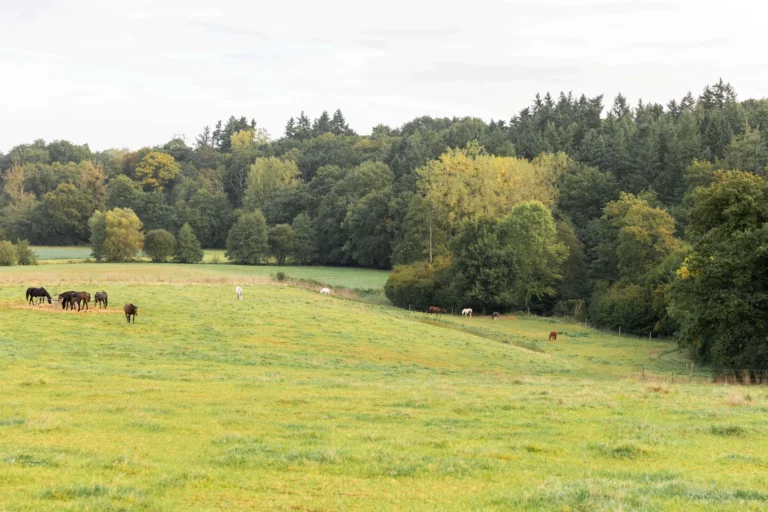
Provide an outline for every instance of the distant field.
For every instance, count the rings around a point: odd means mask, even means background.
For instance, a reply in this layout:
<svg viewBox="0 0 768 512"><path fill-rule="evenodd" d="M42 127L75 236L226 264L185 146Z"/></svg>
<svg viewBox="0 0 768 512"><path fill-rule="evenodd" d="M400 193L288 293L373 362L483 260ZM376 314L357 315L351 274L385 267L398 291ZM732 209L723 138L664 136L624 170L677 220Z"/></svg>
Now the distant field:
<svg viewBox="0 0 768 512"><path fill-rule="evenodd" d="M81 260L91 257L91 247L59 246L33 246L32 249L39 254L39 259L43 261L66 260ZM219 262L227 262L224 250L214 249L204 250L204 263Z"/></svg>
<svg viewBox="0 0 768 512"><path fill-rule="evenodd" d="M32 248L38 255L40 260L81 260L90 257L91 251L91 247L67 247L45 246L33 246Z"/></svg>
<svg viewBox="0 0 768 512"><path fill-rule="evenodd" d="M264 266L243 266L227 264L204 264L194 265L139 263L115 264L93 263L51 263L43 265L26 267L0 267L0 285L11 284L52 287L56 290L60 283L92 283L99 282L116 283L179 284L184 283L201 284L224 283L245 286L264 283L281 270L289 277L303 279L311 279L327 285L361 289L381 289L387 280L388 272L375 270L340 267L322 267L318 266L298 267L288 266L280 267L268 265Z"/></svg>

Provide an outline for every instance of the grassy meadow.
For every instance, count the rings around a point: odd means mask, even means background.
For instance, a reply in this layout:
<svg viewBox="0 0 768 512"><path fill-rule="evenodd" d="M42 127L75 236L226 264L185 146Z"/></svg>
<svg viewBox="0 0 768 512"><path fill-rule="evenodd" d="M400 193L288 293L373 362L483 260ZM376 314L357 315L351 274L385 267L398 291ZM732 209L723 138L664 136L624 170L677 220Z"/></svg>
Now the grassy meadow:
<svg viewBox="0 0 768 512"><path fill-rule="evenodd" d="M698 383L656 383L631 377L640 365L659 375L688 375L688 362L668 342L611 335L552 319L507 316L501 319L448 317L440 319L270 281L274 267L238 267L229 265L63 264L0 269L0 511L77 510L686 510L765 510L768 506L768 458L766 454L768 390ZM76 313L49 306L26 306L24 288L35 284L57 293L70 288L110 292L110 309ZM358 289L381 287L387 274L369 270L287 267L288 275ZM136 324L127 325L120 306L127 301L140 306ZM244 286L244 301L234 300L234 283ZM560 333L557 343L546 340L552 328Z"/></svg>

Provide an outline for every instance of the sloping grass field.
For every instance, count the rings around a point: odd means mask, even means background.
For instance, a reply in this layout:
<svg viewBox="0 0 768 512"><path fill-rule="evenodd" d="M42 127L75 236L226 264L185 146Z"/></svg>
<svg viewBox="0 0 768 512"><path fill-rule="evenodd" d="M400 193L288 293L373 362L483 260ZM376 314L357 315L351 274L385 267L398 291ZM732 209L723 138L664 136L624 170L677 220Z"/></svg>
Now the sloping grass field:
<svg viewBox="0 0 768 512"><path fill-rule="evenodd" d="M0 510L589 510L765 510L768 506L768 458L766 454L768 397L766 389L690 383L660 384L628 378L642 364L652 372L686 374L688 362L678 353L663 355L670 343L613 336L563 322L528 317L427 319L425 315L353 301L267 281L258 269L221 265L96 265L81 264L0 270ZM26 306L22 294L30 285L44 285L54 294L71 288L110 292L110 309L67 313L53 306ZM379 275L350 269L317 269L305 277L352 288L373 288ZM140 306L136 324L127 324L121 308L126 301ZM245 287L244 301L234 300L234 282ZM561 332L557 342L545 340L552 328Z"/></svg>

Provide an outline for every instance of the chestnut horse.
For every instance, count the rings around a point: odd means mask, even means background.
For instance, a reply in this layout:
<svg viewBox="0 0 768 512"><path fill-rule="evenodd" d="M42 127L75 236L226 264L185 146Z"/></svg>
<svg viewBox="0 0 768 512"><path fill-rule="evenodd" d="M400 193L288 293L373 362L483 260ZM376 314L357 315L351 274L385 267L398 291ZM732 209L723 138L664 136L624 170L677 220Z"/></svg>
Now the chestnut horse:
<svg viewBox="0 0 768 512"><path fill-rule="evenodd" d="M557 331L554 330L550 332L548 341L557 341Z"/></svg>
<svg viewBox="0 0 768 512"><path fill-rule="evenodd" d="M433 314L437 316L439 316L447 311L443 308L434 306L429 306L427 310L427 314Z"/></svg>

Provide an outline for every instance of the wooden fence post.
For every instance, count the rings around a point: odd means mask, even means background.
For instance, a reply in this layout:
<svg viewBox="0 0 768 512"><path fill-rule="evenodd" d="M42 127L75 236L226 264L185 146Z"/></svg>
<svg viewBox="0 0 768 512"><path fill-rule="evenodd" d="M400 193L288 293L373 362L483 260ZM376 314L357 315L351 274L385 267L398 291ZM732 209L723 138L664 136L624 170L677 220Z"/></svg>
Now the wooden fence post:
<svg viewBox="0 0 768 512"><path fill-rule="evenodd" d="M644 365L642 365L642 379L645 380L644 367Z"/></svg>

